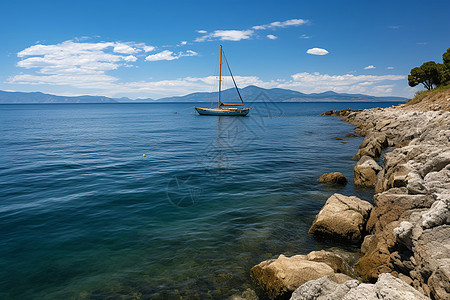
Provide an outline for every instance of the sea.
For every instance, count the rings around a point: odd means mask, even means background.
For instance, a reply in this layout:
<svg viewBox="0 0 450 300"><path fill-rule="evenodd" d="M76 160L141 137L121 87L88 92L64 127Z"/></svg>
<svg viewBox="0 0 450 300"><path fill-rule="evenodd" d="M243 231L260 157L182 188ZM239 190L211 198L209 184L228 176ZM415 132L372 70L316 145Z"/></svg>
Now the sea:
<svg viewBox="0 0 450 300"><path fill-rule="evenodd" d="M225 299L256 287L249 276L251 267L265 260L284 255L306 254L316 250L335 248L358 255L357 247L314 238L307 233L316 215L331 194L355 195L370 202L374 191L355 188L352 183L354 162L352 158L363 138L351 136L354 128L336 117L318 117L319 113L333 109L387 107L396 104L391 102L347 103L289 103L261 102L251 104L251 111L248 117L199 116L194 111L192 103L56 104L22 104L0 105L0 299ZM325 172L342 172L351 181L344 188L317 183L317 178Z"/></svg>

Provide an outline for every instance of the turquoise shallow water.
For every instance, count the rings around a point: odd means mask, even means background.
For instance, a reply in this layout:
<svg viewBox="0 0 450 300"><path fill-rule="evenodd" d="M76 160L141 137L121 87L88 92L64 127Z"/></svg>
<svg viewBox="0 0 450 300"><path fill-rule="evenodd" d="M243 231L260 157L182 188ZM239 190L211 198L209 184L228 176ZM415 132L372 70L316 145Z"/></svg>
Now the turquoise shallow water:
<svg viewBox="0 0 450 300"><path fill-rule="evenodd" d="M252 286L248 269L261 261L281 254L301 254L335 245L311 238L307 232L316 214L330 195L336 192L370 199L371 191L354 189L352 184L342 188L320 185L316 180L324 172L339 171L352 181L354 163L351 159L362 138L344 138L354 127L331 117L318 117L314 115L330 109L361 108L393 105L388 103L259 103L254 105L250 116L243 118L198 116L193 113L192 104L96 104L0 105L0 299L86 299L211 298L225 298Z"/></svg>

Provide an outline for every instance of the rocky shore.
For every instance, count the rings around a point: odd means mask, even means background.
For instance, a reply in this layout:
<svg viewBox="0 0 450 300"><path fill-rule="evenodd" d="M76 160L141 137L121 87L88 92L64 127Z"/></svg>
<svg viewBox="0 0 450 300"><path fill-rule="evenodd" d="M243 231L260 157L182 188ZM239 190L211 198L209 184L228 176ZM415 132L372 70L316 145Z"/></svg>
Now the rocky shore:
<svg viewBox="0 0 450 300"><path fill-rule="evenodd" d="M260 263L251 270L252 277L269 298L314 299L425 299L450 299L450 112L445 108L449 100L441 98L442 105L432 104L433 110L423 101L420 105L400 106L382 109L378 108L359 111L334 111L321 114L325 116L344 116L340 119L356 126L355 133L366 136L354 157L357 162L354 172L354 184L358 186L373 187L375 191L374 205L350 195L333 195L320 211L310 229L310 234L361 244L362 256L353 267L346 266L345 260L337 254L323 251L288 258L282 255L278 258Z"/></svg>

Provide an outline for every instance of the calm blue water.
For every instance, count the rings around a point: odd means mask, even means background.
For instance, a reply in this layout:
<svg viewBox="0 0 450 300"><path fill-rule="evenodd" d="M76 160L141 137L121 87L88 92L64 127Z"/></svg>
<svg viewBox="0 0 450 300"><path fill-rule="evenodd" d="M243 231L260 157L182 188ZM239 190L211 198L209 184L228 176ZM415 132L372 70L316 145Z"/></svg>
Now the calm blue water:
<svg viewBox="0 0 450 300"><path fill-rule="evenodd" d="M307 232L316 214L330 195L336 192L370 199L371 191L355 190L352 184L339 188L318 184L316 180L324 172L339 171L352 181L354 163L351 159L362 138L344 138L354 127L331 117L315 117L319 113L330 109L361 108L392 105L392 103L259 103L254 106L250 116L243 118L198 116L193 113L192 104L94 104L0 105L0 299L107 299L190 298L224 298L252 286L248 269L261 261L284 253L288 255L301 254L332 246L308 236Z"/></svg>

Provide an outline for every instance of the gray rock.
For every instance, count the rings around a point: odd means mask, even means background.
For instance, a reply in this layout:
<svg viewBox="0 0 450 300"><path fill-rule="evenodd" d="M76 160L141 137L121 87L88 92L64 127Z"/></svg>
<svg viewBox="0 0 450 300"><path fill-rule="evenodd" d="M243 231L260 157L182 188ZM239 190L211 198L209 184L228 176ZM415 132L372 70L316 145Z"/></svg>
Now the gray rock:
<svg viewBox="0 0 450 300"><path fill-rule="evenodd" d="M301 286L295 290L290 299L293 300L310 300L341 299L349 292L351 288L357 287L360 283L356 280L349 280L345 282L340 284L333 280L332 276L326 276L316 280L309 281Z"/></svg>
<svg viewBox="0 0 450 300"><path fill-rule="evenodd" d="M380 274L378 281L374 284L370 284L360 283L353 279L341 284L336 283L328 276L315 280L307 282L294 291L290 299L293 300L329 300L333 299L352 300L364 299L369 300L377 300L381 299L390 300L412 300L416 299L420 300L428 298L403 281L387 273Z"/></svg>
<svg viewBox="0 0 450 300"><path fill-rule="evenodd" d="M427 229L432 227L439 226L445 224L450 224L450 198L445 201L438 201L434 202L429 210L423 214L422 221L422 228Z"/></svg>
<svg viewBox="0 0 450 300"><path fill-rule="evenodd" d="M363 156L358 162L354 168L354 184L356 185L370 187L374 186L377 180L377 175L382 169L371 157L367 156Z"/></svg>

